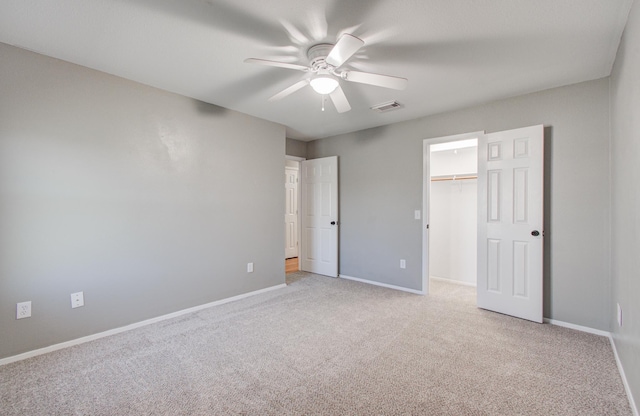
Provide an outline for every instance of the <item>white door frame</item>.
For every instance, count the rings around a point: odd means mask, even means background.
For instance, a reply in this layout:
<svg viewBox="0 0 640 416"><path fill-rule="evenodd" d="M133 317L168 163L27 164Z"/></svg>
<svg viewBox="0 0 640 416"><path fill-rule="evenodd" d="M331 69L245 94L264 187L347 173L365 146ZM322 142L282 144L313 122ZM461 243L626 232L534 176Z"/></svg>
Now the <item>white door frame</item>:
<svg viewBox="0 0 640 416"><path fill-rule="evenodd" d="M298 180L297 204L298 210L297 218L298 222L297 232L298 248L298 259L300 259L300 255L302 247L303 242L301 240L301 229L300 231L301 217L300 207L301 199L301 190L302 184L300 180ZM293 156L285 155L285 160L290 160L300 162L307 160L306 158ZM284 195L283 198L287 198ZM283 215L284 218L284 212ZM286 162L285 165L286 167Z"/></svg>
<svg viewBox="0 0 640 416"><path fill-rule="evenodd" d="M421 290L426 296L429 292L429 231L428 227L429 223L429 202L431 185L430 174L430 146L434 144L450 142L478 138L486 133L483 131L467 133L433 138L423 140L423 190L422 213L422 284Z"/></svg>

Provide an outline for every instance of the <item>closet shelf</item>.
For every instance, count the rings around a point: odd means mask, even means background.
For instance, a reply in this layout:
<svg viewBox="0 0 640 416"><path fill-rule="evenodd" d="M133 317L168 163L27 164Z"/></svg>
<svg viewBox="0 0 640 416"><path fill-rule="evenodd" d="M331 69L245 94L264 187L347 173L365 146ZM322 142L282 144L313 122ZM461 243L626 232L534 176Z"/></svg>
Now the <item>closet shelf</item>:
<svg viewBox="0 0 640 416"><path fill-rule="evenodd" d="M477 175L473 174L461 174L459 175L448 175L432 176L431 179L432 182L441 181L449 181L464 180L477 179Z"/></svg>

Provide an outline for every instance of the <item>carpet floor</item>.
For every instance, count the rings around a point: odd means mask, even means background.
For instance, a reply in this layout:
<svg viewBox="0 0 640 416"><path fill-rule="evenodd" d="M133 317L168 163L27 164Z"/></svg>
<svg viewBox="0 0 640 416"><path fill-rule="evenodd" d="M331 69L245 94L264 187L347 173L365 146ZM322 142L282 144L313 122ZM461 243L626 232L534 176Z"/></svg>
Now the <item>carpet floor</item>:
<svg viewBox="0 0 640 416"><path fill-rule="evenodd" d="M287 287L98 340L0 367L0 415L206 415L229 414L254 415L421 415L632 415L608 339L552 325L538 324L475 308L475 288L432 281L430 296L420 296L350 281L297 272L287 275Z"/></svg>

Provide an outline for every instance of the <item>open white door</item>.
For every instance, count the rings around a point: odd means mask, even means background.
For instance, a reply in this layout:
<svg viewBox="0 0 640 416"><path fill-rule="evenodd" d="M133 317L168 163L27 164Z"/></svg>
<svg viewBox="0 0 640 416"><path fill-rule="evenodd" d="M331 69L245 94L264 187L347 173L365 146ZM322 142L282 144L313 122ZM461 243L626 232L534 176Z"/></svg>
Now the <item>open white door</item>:
<svg viewBox="0 0 640 416"><path fill-rule="evenodd" d="M298 257L298 173L299 173L298 169L287 167L285 169L285 190L286 194L285 199L285 258L291 258Z"/></svg>
<svg viewBox="0 0 640 416"><path fill-rule="evenodd" d="M478 146L478 260L477 305L481 308L541 323L543 318L543 125L489 134L480 138Z"/></svg>
<svg viewBox="0 0 640 416"><path fill-rule="evenodd" d="M301 161L301 208L302 212L301 221L302 238L300 262L301 270L333 277L338 277L338 175L337 156Z"/></svg>

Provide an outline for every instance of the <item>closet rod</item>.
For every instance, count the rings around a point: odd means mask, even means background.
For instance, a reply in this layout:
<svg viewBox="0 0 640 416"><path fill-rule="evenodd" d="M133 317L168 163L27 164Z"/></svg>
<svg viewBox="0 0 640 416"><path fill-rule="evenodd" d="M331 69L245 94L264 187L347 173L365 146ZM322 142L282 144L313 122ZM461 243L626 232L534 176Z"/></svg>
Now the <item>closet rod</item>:
<svg viewBox="0 0 640 416"><path fill-rule="evenodd" d="M449 181L462 180L477 179L477 176L471 175L459 175L461 176L453 175L448 175L444 176L432 177L431 180L432 182L439 181Z"/></svg>

